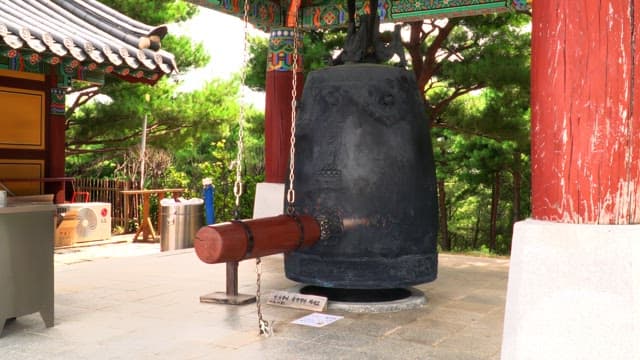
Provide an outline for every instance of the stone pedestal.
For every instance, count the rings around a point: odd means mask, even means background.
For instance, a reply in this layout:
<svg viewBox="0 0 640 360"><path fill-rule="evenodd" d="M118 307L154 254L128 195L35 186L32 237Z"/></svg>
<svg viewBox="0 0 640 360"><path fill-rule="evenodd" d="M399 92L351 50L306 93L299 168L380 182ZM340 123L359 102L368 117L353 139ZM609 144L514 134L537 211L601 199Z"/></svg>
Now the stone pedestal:
<svg viewBox="0 0 640 360"><path fill-rule="evenodd" d="M570 224L531 220L515 224L510 266L502 349L502 360L519 359L640 359L640 225L596 225Z"/></svg>

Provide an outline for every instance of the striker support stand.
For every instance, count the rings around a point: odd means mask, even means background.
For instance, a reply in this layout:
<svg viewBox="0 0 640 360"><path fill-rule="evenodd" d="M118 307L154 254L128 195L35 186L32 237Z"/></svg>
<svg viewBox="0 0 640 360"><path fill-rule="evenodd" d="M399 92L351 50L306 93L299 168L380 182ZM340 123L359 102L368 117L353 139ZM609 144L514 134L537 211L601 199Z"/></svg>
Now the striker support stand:
<svg viewBox="0 0 640 360"><path fill-rule="evenodd" d="M226 262L226 292L215 292L200 296L200 302L205 303L212 303L234 305L241 305L250 304L256 301L256 296L252 295L238 293L238 262L236 261Z"/></svg>

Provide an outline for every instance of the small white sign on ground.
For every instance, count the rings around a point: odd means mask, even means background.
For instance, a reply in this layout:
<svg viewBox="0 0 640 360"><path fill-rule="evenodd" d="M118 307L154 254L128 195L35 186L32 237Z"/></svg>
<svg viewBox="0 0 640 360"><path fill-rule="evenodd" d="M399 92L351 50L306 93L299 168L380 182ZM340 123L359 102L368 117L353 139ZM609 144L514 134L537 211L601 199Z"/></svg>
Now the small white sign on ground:
<svg viewBox="0 0 640 360"><path fill-rule="evenodd" d="M327 304L327 298L325 297L295 293L283 291L273 291L270 295L267 301L268 304L273 305L281 306L314 311L325 311Z"/></svg>
<svg viewBox="0 0 640 360"><path fill-rule="evenodd" d="M313 313L303 317L296 320L292 321L293 324L315 327L320 328L318 327L323 327L343 318L343 316L339 316L319 313Z"/></svg>

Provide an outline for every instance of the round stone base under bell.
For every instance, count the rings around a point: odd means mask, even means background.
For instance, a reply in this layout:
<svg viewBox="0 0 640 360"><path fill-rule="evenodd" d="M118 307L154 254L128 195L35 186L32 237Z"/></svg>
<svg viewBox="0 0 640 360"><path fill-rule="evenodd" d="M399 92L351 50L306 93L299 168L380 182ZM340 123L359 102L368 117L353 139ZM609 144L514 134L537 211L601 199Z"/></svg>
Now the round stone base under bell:
<svg viewBox="0 0 640 360"><path fill-rule="evenodd" d="M413 287L406 288L384 289L352 289L330 288L308 285L300 285L291 290L294 292L309 295L323 296L328 298L328 309L357 313L376 313L395 312L420 308L426 303L426 298L423 292Z"/></svg>

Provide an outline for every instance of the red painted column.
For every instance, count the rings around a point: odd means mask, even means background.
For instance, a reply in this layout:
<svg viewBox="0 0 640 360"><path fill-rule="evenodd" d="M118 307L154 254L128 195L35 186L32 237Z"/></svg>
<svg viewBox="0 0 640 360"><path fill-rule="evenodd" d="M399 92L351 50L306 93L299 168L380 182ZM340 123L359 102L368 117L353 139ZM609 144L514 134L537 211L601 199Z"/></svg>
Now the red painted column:
<svg viewBox="0 0 640 360"><path fill-rule="evenodd" d="M265 114L265 181L273 183L284 183L288 179L291 129L292 76L293 54L293 32L291 28L273 28L270 35L269 48L267 63ZM298 55L297 80L297 99L299 99L302 92L304 79L302 73L302 56ZM298 51L301 55L302 47L302 41L300 37L298 44Z"/></svg>
<svg viewBox="0 0 640 360"><path fill-rule="evenodd" d="M575 3L562 0L533 1L532 58L532 209L534 219L574 223L605 224L640 224L640 120L639 97L640 41L640 13L632 0L606 0Z"/></svg>
<svg viewBox="0 0 640 360"><path fill-rule="evenodd" d="M49 87L49 91L47 104L48 106L46 145L47 155L45 171L45 176L50 178L61 177L65 177L65 94L64 89L57 88L57 77L53 69L51 75L47 76L47 82ZM60 182L45 183L45 193L54 193L54 203L65 203L65 183Z"/></svg>

